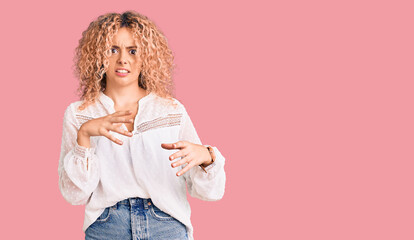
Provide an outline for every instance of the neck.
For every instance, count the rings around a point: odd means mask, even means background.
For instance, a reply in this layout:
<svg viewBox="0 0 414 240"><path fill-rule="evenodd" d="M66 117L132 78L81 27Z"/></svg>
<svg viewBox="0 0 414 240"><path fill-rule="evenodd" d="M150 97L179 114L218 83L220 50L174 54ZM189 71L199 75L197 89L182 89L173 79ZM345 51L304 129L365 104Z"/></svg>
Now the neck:
<svg viewBox="0 0 414 240"><path fill-rule="evenodd" d="M102 92L113 100L115 106L127 106L135 104L143 97L144 97L148 94L146 90L138 86L134 87L114 88L107 86L107 88Z"/></svg>

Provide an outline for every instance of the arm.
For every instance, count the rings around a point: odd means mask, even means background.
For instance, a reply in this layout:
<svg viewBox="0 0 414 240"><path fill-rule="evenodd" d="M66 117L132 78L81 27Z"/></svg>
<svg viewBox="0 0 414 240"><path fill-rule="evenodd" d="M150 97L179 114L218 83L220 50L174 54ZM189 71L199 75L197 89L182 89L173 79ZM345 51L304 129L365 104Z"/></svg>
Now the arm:
<svg viewBox="0 0 414 240"><path fill-rule="evenodd" d="M77 121L72 108L73 106L69 105L64 114L61 149L58 168L59 180L59 188L62 195L66 201L73 205L82 205L86 204L90 196L97 186L100 178L100 173L99 164L94 147L88 148L79 144L77 140L78 134ZM84 138L81 140L84 142Z"/></svg>
<svg viewBox="0 0 414 240"><path fill-rule="evenodd" d="M191 196L206 201L215 201L219 200L223 197L225 188L226 177L224 169L225 159L216 147L212 147L216 157L214 162L205 167L205 172L201 166L195 166L189 169L183 176L186 180L188 189ZM202 145L201 141L187 112L184 107L182 120L180 128L179 140L183 140ZM180 166L184 169L185 164Z"/></svg>

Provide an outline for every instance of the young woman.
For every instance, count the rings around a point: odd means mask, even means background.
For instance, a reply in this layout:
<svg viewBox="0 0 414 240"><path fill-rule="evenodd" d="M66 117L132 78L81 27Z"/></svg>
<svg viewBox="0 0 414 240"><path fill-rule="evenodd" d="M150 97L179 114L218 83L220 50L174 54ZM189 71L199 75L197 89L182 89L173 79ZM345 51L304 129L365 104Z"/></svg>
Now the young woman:
<svg viewBox="0 0 414 240"><path fill-rule="evenodd" d="M146 17L134 11L128 11L122 14L111 13L100 16L84 31L75 55L76 76L80 79L81 100L69 104L64 114L61 151L58 170L59 176L59 188L65 200L74 205L86 205L83 230L87 239L193 239L193 229L190 219L191 210L186 195L186 185L192 197L208 201L215 201L223 198L226 178L224 167L225 159L216 147L202 144L183 104L172 96L173 86L172 78L173 62L173 55L162 32Z"/></svg>

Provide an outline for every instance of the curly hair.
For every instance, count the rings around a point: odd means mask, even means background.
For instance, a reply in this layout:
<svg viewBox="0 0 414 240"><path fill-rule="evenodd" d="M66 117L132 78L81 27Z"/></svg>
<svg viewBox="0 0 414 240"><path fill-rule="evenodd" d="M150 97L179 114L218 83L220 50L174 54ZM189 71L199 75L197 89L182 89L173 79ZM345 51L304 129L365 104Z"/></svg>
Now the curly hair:
<svg viewBox="0 0 414 240"><path fill-rule="evenodd" d="M167 40L162 31L158 29L155 23L142 14L130 10L121 14L117 13L109 13L99 16L95 21L91 22L87 29L83 33L78 45L75 50L74 63L74 73L80 82L77 92L83 102L79 107L81 111L91 104L95 103L99 96L99 91L104 91L106 87L106 72L108 69L112 37L118 32L119 28L126 27L130 30L135 40L142 50L140 54L143 61L143 65L138 80L138 85L148 92L152 92L161 97L168 99L174 105L172 97L174 96L175 87L172 78L172 72L175 66L173 62L174 58L173 54L167 43Z"/></svg>

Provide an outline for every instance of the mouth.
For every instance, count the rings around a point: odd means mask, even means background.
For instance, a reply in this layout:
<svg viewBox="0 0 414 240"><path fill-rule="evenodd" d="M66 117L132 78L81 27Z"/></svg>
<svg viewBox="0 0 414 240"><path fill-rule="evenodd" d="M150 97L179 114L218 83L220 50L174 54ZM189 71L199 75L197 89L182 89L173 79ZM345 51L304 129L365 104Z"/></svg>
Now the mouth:
<svg viewBox="0 0 414 240"><path fill-rule="evenodd" d="M121 68L119 68L115 70L115 74L118 76L122 77L127 76L130 72L129 70Z"/></svg>

